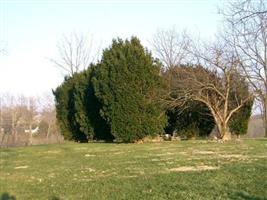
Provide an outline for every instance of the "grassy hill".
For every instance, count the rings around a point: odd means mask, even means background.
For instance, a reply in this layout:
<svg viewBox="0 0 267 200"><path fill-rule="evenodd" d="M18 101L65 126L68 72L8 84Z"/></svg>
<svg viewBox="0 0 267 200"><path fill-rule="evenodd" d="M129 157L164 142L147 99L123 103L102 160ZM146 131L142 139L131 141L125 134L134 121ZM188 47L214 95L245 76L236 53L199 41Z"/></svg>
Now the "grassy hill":
<svg viewBox="0 0 267 200"><path fill-rule="evenodd" d="M168 142L142 144L109 144L91 143L87 144L69 143L58 145L48 145L6 149L0 149L0 199L34 200L51 199L55 200L91 199L95 200L102 199L196 199L200 200L217 199L255 199L260 200L267 199L267 140L246 140L221 144L205 141L194 141Z"/></svg>

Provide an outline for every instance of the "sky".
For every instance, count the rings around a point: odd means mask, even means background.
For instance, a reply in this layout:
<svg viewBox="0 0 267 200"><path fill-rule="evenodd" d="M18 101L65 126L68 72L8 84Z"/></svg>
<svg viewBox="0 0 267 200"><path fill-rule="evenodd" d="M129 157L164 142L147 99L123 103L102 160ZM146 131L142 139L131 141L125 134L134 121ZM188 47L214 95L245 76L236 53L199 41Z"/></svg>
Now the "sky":
<svg viewBox="0 0 267 200"><path fill-rule="evenodd" d="M151 49L150 42L158 29L170 29L175 27L179 31L186 30L192 34L199 35L204 38L208 39L212 38L219 28L221 23L221 19L218 10L221 0L130 0L38 0L0 0L0 49L5 49L0 54L0 93L8 93L16 95L21 94L29 96L41 95L50 92L63 82L64 74L62 70L56 67L50 60L58 57L57 45L64 35L68 35L74 33L86 35L93 45L95 49L108 47L111 43L112 39L119 37L125 39L135 35L140 39L143 45Z"/></svg>

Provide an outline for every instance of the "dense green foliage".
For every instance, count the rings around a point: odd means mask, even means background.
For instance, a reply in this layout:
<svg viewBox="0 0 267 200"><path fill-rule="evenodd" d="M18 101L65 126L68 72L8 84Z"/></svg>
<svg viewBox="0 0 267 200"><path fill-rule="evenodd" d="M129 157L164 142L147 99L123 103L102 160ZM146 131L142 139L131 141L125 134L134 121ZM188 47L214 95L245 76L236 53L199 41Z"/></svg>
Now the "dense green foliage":
<svg viewBox="0 0 267 200"><path fill-rule="evenodd" d="M232 116L230 123L230 130L232 133L237 135L237 136L241 135L245 135L247 133L248 125L251 114L253 103L253 101L249 101L236 113Z"/></svg>
<svg viewBox="0 0 267 200"><path fill-rule="evenodd" d="M156 101L162 86L162 81L159 72L161 66L159 62L156 62L148 51L144 49L137 38L132 38L130 41L114 40L111 47L103 52L102 60L97 65L92 65L85 71L76 73L71 77L66 77L65 80L54 92L56 103L57 116L58 122L65 139L84 142L94 139L114 140L114 137L117 141L130 142L140 139L148 135L163 134L166 121L166 116L164 111Z"/></svg>
<svg viewBox="0 0 267 200"><path fill-rule="evenodd" d="M53 92L55 97L56 103L57 119L63 135L65 139L83 142L94 139L95 138L100 139L104 139L108 140L114 138L108 133L110 132L104 120L100 117L99 112L100 106L98 101L94 95L91 79L95 70L93 64L88 70L78 73L74 74L73 77L66 77L64 82Z"/></svg>
<svg viewBox="0 0 267 200"><path fill-rule="evenodd" d="M243 135L247 133L248 124L251 114L254 100L252 99L251 99L245 103L239 110L238 112L234 113L234 114L231 118L229 126L230 126L230 130L232 134L241 135ZM243 98L243 99L247 98L251 95L249 90L249 86L247 82L244 77L240 75L241 74L237 72L233 74L232 79L232 86L230 94L230 99L231 103L230 104L230 108L236 107L236 98L239 99Z"/></svg>
<svg viewBox="0 0 267 200"><path fill-rule="evenodd" d="M63 83L59 86L57 88L53 93L55 97L56 105L57 121L63 135L65 139L74 140L80 140L80 139L76 134L77 128L76 128L74 123L73 122L74 117L70 114L73 113L73 107L74 109L73 101L71 98L73 95L73 89L74 87L73 78L69 77L65 77L65 79Z"/></svg>
<svg viewBox="0 0 267 200"><path fill-rule="evenodd" d="M206 105L202 103L195 101L191 100L182 105L178 104L177 106L173 104L168 108L166 113L168 117L168 124L165 129L167 133L171 134L175 133L184 138L200 137L204 137L208 136L214 127L215 123L210 111ZM210 74L210 77L216 81L216 74L206 69L200 65L196 66L188 64L189 65L182 65L178 67L172 68L168 70L164 73L164 79L169 83L167 89L167 90L171 91L171 96L176 99L180 99L176 91L174 91L178 88L185 86L181 84L184 78L192 70L196 72L200 72L204 71Z"/></svg>
<svg viewBox="0 0 267 200"><path fill-rule="evenodd" d="M142 138L148 135L162 134L166 121L165 113L155 101L156 100L161 87L161 77L159 76L160 64L154 60L150 53L145 49L143 47L138 39L134 37L129 40L123 41L119 39L118 40L114 40L110 48L104 50L101 62L98 65L96 69L96 75L93 82L94 84L95 94L101 103L101 115L106 121L110 127L112 135L116 138L117 141L131 142Z"/></svg>
<svg viewBox="0 0 267 200"><path fill-rule="evenodd" d="M182 107L176 107L173 109L169 109L167 112L168 120L168 124L166 128L165 129L167 133L172 134L176 132L179 136L188 138L201 136L202 137L208 136L214 127L214 120L209 110L205 105L198 102L188 102L188 104Z"/></svg>

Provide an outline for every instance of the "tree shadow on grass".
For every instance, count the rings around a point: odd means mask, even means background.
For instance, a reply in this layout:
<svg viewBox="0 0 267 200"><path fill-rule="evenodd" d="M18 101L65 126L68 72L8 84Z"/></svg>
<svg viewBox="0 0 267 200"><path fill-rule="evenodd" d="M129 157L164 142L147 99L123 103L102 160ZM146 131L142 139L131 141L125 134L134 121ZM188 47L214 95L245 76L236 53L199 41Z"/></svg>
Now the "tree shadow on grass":
<svg viewBox="0 0 267 200"><path fill-rule="evenodd" d="M241 192L234 192L236 193L229 194L229 199L234 200L267 200L267 198L263 197L256 196L248 194L249 193Z"/></svg>
<svg viewBox="0 0 267 200"><path fill-rule="evenodd" d="M8 194L10 193L4 192L6 193L2 193L0 197L0 200L16 200L15 196L11 195Z"/></svg>

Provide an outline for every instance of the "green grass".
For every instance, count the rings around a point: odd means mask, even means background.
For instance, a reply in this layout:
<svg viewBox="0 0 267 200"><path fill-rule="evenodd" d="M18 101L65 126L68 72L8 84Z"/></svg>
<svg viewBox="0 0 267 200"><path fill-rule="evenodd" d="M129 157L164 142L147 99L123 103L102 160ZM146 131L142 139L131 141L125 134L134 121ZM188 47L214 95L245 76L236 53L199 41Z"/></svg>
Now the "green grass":
<svg viewBox="0 0 267 200"><path fill-rule="evenodd" d="M240 142L233 142L222 144L204 141L190 141L141 144L105 144L95 143L83 144L69 143L58 145L48 145L19 148L0 149L0 196L0 200L15 199L20 200L27 199L59 199L63 200L68 199L74 200L85 199L186 199L206 200L211 199L227 199L260 200L267 199L267 140L244 140Z"/></svg>

